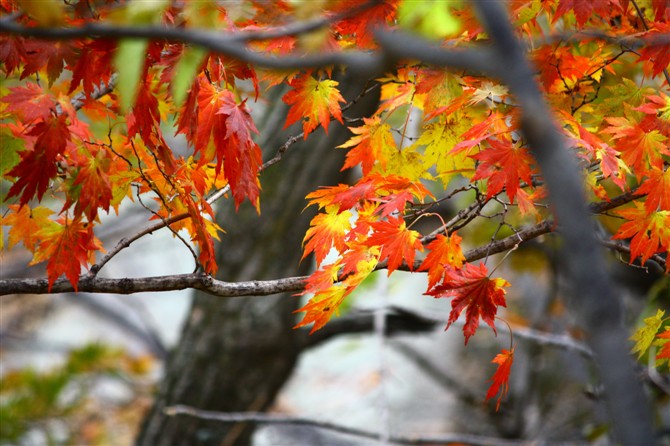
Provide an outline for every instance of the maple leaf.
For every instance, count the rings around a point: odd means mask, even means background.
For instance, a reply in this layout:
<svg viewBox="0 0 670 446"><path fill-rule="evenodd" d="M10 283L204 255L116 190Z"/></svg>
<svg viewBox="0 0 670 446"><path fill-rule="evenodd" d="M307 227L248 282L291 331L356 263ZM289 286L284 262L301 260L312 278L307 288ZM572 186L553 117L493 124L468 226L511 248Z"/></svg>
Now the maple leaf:
<svg viewBox="0 0 670 446"><path fill-rule="evenodd" d="M501 353L497 354L491 362L499 365L491 379L492 383L488 390L486 397L487 401L499 393L496 406L496 412L499 409L502 398L508 393L509 387L508 383L512 365L514 360L514 347L509 350L503 349Z"/></svg>
<svg viewBox="0 0 670 446"><path fill-rule="evenodd" d="M306 305L294 312L306 312L301 322L297 324L294 328L298 328L314 323L310 333L311 334L323 327L332 317L337 311L340 305L352 290L351 288L340 285L331 287L324 291L319 293L312 297Z"/></svg>
<svg viewBox="0 0 670 446"><path fill-rule="evenodd" d="M663 45L651 45L645 46L639 50L639 61L651 61L651 69L646 68L645 73L650 71L652 76L656 76L663 72L670 64L670 44ZM654 29L653 29L644 34L644 38L647 39L652 40L670 32L670 23L665 23L658 21L653 23Z"/></svg>
<svg viewBox="0 0 670 446"><path fill-rule="evenodd" d="M426 246L429 252L418 270L419 271L428 271L428 289L432 288L443 278L445 271L449 268L461 268L466 259L462 252L460 244L462 238L455 232L448 236L438 234L435 239Z"/></svg>
<svg viewBox="0 0 670 446"><path fill-rule="evenodd" d="M386 162L385 158L380 156L384 151L384 149L395 148L395 142L392 135L390 126L386 123L382 123L380 117L376 116L369 118L363 118L364 125L359 127L349 127L349 130L356 135L351 138L338 148L352 148L347 153L345 162L342 170L354 167L360 163L362 168L363 175L367 175L371 170L376 162L380 162L384 169Z"/></svg>
<svg viewBox="0 0 670 446"><path fill-rule="evenodd" d="M660 360L670 360L670 328L666 328L666 330L662 333L658 334L654 343L655 346L661 347L656 357L657 362Z"/></svg>
<svg viewBox="0 0 670 446"><path fill-rule="evenodd" d="M663 160L662 155L670 155L670 151L664 143L668 138L655 129L651 128L647 129L643 127L640 123L631 122L626 117L610 117L605 119L611 126L606 128L601 132L612 134L612 138L616 141L616 147L621 153L621 157L625 163L634 169L639 172L645 171L648 165L661 168L663 164Z"/></svg>
<svg viewBox="0 0 670 446"><path fill-rule="evenodd" d="M342 123L341 109L339 103L345 101L337 88L338 82L328 79L319 81L310 74L304 74L293 79L289 84L293 89L286 93L282 99L287 104L291 106L288 112L284 129L304 118L303 125L304 139L320 124L327 134L331 116Z"/></svg>
<svg viewBox="0 0 670 446"><path fill-rule="evenodd" d="M66 63L69 65L75 64L77 56L74 44L70 41L54 41L32 40L25 41L26 56L25 63L21 75L21 79L38 72L46 65L47 75L49 86L53 85L54 81L60 76Z"/></svg>
<svg viewBox="0 0 670 446"><path fill-rule="evenodd" d="M21 65L27 56L25 48L25 39L19 36L14 36L4 35L0 37L0 60L3 60L2 69L7 77L8 76Z"/></svg>
<svg viewBox="0 0 670 446"><path fill-rule="evenodd" d="M478 165L472 180L487 179L487 199L498 194L505 186L507 195L512 204L520 186L520 180L525 181L528 185L532 185L532 167L533 159L526 148L517 148L509 141L490 139L488 144L492 147L470 157L482 162Z"/></svg>
<svg viewBox="0 0 670 446"><path fill-rule="evenodd" d="M351 227L350 220L354 214L349 211L338 212L337 206L328 206L325 213L318 213L312 220L303 241L304 247L303 259L312 252L314 252L317 265L320 265L333 246L341 253L346 249L345 236L347 232Z"/></svg>
<svg viewBox="0 0 670 446"><path fill-rule="evenodd" d="M112 40L101 39L80 43L81 50L76 63L73 67L69 67L72 71L72 78L68 93L71 93L82 83L84 93L89 96L102 84L108 84L112 75L112 62L116 46L116 42Z"/></svg>
<svg viewBox="0 0 670 446"><path fill-rule="evenodd" d="M478 326L480 317L485 322L496 332L494 321L499 306L506 306L504 287L511 285L507 281L501 278L492 279L488 278L488 270L483 262L477 266L467 263L460 269L446 268L441 284L429 290L426 294L437 298L450 297L454 298L451 303L452 307L449 317L447 329L456 321L463 310L467 307L466 316L466 322L463 328L466 346L470 337L475 333Z"/></svg>
<svg viewBox="0 0 670 446"><path fill-rule="evenodd" d="M370 48L374 47L373 33L369 31L373 27L383 23L389 23L394 19L397 6L397 2L390 0L385 0L376 3L357 14L348 15L348 16L334 25L335 31L344 36L353 36L356 48ZM360 6L359 1L349 0L339 2L337 6L337 11L350 11L351 8Z"/></svg>
<svg viewBox="0 0 670 446"><path fill-rule="evenodd" d="M219 159L224 158L224 174L230 183L236 209L246 197L259 211L260 184L258 178L258 173L263 160L260 148L252 139L252 134L258 133L252 118L245 106L244 102L239 104L235 101L224 100L219 109L216 113L225 117L226 133L223 141L219 140L214 140Z"/></svg>
<svg viewBox="0 0 670 446"><path fill-rule="evenodd" d="M147 76L140 83L136 91L135 101L131 111L127 117L128 136L132 138L135 134L140 134L143 140L148 141L151 139L154 132L160 133L160 115L158 107L158 100L153 92L151 76Z"/></svg>
<svg viewBox="0 0 670 446"><path fill-rule="evenodd" d="M91 153L87 153L79 159L79 168L71 188L68 192L68 197L63 209L64 210L70 207L73 201L75 204L75 215L85 214L89 221L94 221L97 217L99 207L108 212L113 196L109 176L110 166L112 161L105 150L95 150Z"/></svg>
<svg viewBox="0 0 670 446"><path fill-rule="evenodd" d="M638 359L640 359L652 344L657 333L663 322L663 318L665 311L658 309L655 315L644 319L644 326L635 331L635 333L629 338L636 342L631 351L633 353L638 353Z"/></svg>
<svg viewBox="0 0 670 446"><path fill-rule="evenodd" d="M323 265L315 271L305 280L305 290L297 295L304 295L310 293L316 294L324 291L330 288L334 285L338 278L339 271L341 267L341 262L339 260L331 264Z"/></svg>
<svg viewBox="0 0 670 446"><path fill-rule="evenodd" d="M87 267L89 263L92 263L94 252L102 249L102 244L93 233L92 226L78 218L70 221L63 215L56 223L43 227L38 234L40 242L32 260L31 265L42 262L47 261L47 274L50 291L53 284L58 277L64 274L72 285L75 291L77 291L79 277L82 267Z"/></svg>
<svg viewBox="0 0 670 446"><path fill-rule="evenodd" d="M416 250L423 251L423 246L419 240L420 234L416 231L407 229L405 221L400 217L392 218L387 221L375 222L371 224L373 233L364 244L369 247L380 246L380 261L388 260L388 276L401 265L404 260L411 270L413 267Z"/></svg>
<svg viewBox="0 0 670 446"><path fill-rule="evenodd" d="M32 148L21 152L21 161L6 174L17 178L16 182L9 189L7 197L20 195L20 205L25 204L36 195L38 200L41 200L51 180L58 172L57 160L65 150L70 139L70 132L65 120L65 115L53 116L47 121L39 121L26 135L37 137Z"/></svg>
<svg viewBox="0 0 670 446"><path fill-rule="evenodd" d="M494 136L509 131L504 115L497 112L493 112L485 120L469 127L469 129L460 136L461 142L455 144L450 153L454 154L464 152L469 153L469 149Z"/></svg>
<svg viewBox="0 0 670 446"><path fill-rule="evenodd" d="M54 212L47 208L40 206L31 209L29 206L9 205L10 213L1 219L1 225L10 227L8 235L8 247L10 248L21 241L28 251L34 252L40 240L38 236L40 230L48 225L53 223L49 218Z"/></svg>
<svg viewBox="0 0 670 446"><path fill-rule="evenodd" d="M606 18L612 16L613 7L619 7L619 3L618 0L560 0L552 21L554 22L564 15L570 10L574 12L577 22L579 28L583 27L590 17Z"/></svg>
<svg viewBox="0 0 670 446"><path fill-rule="evenodd" d="M395 213L402 214L407 203L411 203L415 196L409 191L405 190L398 193L391 194L381 198L373 198L372 200L382 203L377 210L381 218L385 218Z"/></svg>
<svg viewBox="0 0 670 446"><path fill-rule="evenodd" d="M618 210L617 214L623 217L628 221L622 224L617 232L613 235L612 239L626 239L631 238L630 245L630 262L639 257L641 258L641 263L645 263L652 255L664 249L670 252L670 211L662 211L648 212L644 204L634 200L635 207L626 209Z"/></svg>
<svg viewBox="0 0 670 446"><path fill-rule="evenodd" d="M257 177L262 162L260 148L252 139L252 134L259 133L244 103L237 104L233 93L225 89L219 89L201 77L199 83L197 98L198 108L197 117L198 125L195 135L195 151L200 153L200 166L204 165L217 158L216 170L217 175L223 168L224 174L230 184L236 208L240 205L244 198L248 198L258 211L259 207L260 184ZM209 144L212 139L214 144Z"/></svg>
<svg viewBox="0 0 670 446"><path fill-rule="evenodd" d="M381 99L383 101L379 108L379 111L387 110L392 111L400 107L411 104L421 108L421 100L423 95L416 95L416 86L414 73L409 69L402 69L398 71L397 76L379 79L382 83Z"/></svg>
<svg viewBox="0 0 670 446"><path fill-rule="evenodd" d="M24 86L10 87L11 93L0 99L1 101L9 104L5 111L9 113L15 113L22 122L28 124L39 119L47 120L55 109L56 103L52 95L36 83L28 82Z"/></svg>
<svg viewBox="0 0 670 446"><path fill-rule="evenodd" d="M650 213L657 210L670 211L670 169L662 170L654 167L646 172L647 178L635 192L636 195L646 194L645 209Z"/></svg>

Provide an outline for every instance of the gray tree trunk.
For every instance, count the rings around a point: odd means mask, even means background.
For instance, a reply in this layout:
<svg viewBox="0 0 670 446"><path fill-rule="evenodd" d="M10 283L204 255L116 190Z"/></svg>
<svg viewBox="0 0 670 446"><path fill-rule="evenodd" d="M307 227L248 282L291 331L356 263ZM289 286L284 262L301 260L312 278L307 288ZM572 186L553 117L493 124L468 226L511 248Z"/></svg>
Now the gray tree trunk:
<svg viewBox="0 0 670 446"><path fill-rule="evenodd" d="M271 405L277 393L291 373L303 345L297 337L305 334L292 329L296 322L293 311L298 308L299 298L288 295L223 299L196 292L180 341L166 365L166 374L153 408L145 419L137 441L138 446L170 446L249 445L254 426L249 424L223 424L182 416L168 417L162 412L166 406L182 404L213 411L264 411ZM277 278L307 273L311 263L310 259L299 263L302 254L301 243L314 210L302 211L306 204L304 197L319 186L335 184L342 179L340 172L344 151L334 149L349 137L349 132L340 124L332 125L328 136L320 129L303 142L293 145L281 162L262 173L261 216L245 203L236 214L229 203L219 210L220 224L226 231L218 248L219 278L228 281ZM268 140L264 145L267 159L287 140L289 133L279 131L284 121L286 106L276 98L260 134ZM367 95L346 113L351 117L365 116L372 113L377 101L376 95ZM340 86L346 100L354 99L364 88L364 83L344 77Z"/></svg>

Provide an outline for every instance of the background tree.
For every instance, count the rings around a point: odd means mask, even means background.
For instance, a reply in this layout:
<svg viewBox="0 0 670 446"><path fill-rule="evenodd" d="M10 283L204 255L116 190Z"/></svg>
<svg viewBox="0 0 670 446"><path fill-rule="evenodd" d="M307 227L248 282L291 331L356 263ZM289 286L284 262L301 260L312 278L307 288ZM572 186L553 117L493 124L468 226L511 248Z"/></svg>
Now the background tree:
<svg viewBox="0 0 670 446"><path fill-rule="evenodd" d="M623 443L653 443L650 415L630 359L621 311L598 242L627 254L629 262L654 263L667 273L670 233L668 95L668 3L603 0L585 5L564 1L511 3L511 27L501 2L445 5L439 2L311 2L307 5L249 3L234 9L211 3L128 2L123 4L3 2L1 52L7 77L19 77L5 94L3 175L8 181L8 244L21 243L34 254L33 263L48 262L45 280L2 279L2 294L80 291L132 293L138 291L195 288L220 297L303 292L312 294L298 327L324 328L346 297L376 269L428 271L428 295L453 299L448 327L465 311L463 330L466 344L483 319L495 332L498 307L504 306L508 280L494 276L488 256L510 250L557 229L562 238L561 252L571 287L567 304L579 322L599 367L615 436ZM226 337L212 336L223 316L234 332L266 321L274 327L253 344L260 349L287 325L292 301L278 297L275 316L261 317L264 306L237 300L210 311L213 299L197 298L156 408L141 438L156 445L154 434L161 430L180 442L179 434L163 429L160 412L165 404L184 402L218 410L265 409L279 383L271 383L261 397L244 395L231 407L206 401L207 386L184 397L182 368L191 366L184 353L201 345L204 358L221 344L226 368L231 367L227 351L241 351ZM261 171L278 162L292 180L274 180L268 170L269 206L256 229L261 240L281 234L294 247L301 204L278 196L315 169L308 161L316 156L318 168L337 170L316 147L347 148L343 169L360 168L362 176L353 184L329 186L325 173L309 179L308 205L319 210L305 234L303 258L313 253L318 269L309 276L244 282L269 276L292 276L266 263L276 248L262 243L269 256L238 262L259 239L238 240L216 259L213 238L244 223L247 203L261 212ZM96 274L119 252L142 236L166 226L188 246L197 266L193 274L135 279L102 279ZM286 125L302 122L303 134L286 139L276 156L264 163L249 105L265 87L285 83ZM107 211L134 197L157 221L95 259L102 247L94 232L101 210ZM669 358L664 314L659 311L635 337L640 355L656 344L661 364ZM493 359L499 365L486 399L505 394L515 351L513 344ZM373 85L381 91L382 104L361 115L342 114ZM171 124L192 149L186 156L176 155L162 135ZM212 203L226 195L240 214L227 213L214 224ZM273 358L282 365L278 377L288 374L298 351L289 348ZM314 144L315 129L326 129L337 120L354 134L347 140L341 127ZM608 216L598 223L614 233L612 240L599 240L589 214ZM304 157L284 153L301 137L315 148ZM218 426L210 438L246 438L247 432ZM192 444L198 423L184 422L184 442ZM445 218L434 211L443 202L461 210ZM344 67L349 77L333 80L333 66ZM473 249L461 251L461 235L472 239ZM423 234L414 229L416 222L434 222ZM477 244L477 229L490 232L489 240ZM222 275L235 282L222 282L212 277L223 264ZM423 34L433 42L404 33L403 29ZM211 360L207 367L225 367ZM332 250L337 260L326 260Z"/></svg>

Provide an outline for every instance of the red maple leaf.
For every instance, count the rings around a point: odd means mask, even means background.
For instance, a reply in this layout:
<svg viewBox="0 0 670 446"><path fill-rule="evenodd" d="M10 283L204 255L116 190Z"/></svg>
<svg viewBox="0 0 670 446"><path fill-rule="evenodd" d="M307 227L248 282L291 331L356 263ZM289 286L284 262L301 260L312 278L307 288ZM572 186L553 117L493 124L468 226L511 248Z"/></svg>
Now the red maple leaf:
<svg viewBox="0 0 670 446"><path fill-rule="evenodd" d="M128 136L131 137L139 133L144 141L148 141L152 138L152 134L156 132L160 134L160 115L158 107L158 100L154 94L151 83L151 76L147 75L138 86L135 101L131 111L127 117Z"/></svg>
<svg viewBox="0 0 670 446"><path fill-rule="evenodd" d="M99 208L108 211L113 195L109 177L109 173L111 162L107 151L93 149L77 159L77 162L79 166L72 187L68 192L68 197L63 209L69 208L73 201L75 204L75 215L85 214L89 221L94 221L97 217Z"/></svg>
<svg viewBox="0 0 670 446"><path fill-rule="evenodd" d="M611 125L602 131L604 133L610 133L616 142L616 147L621 153L621 157L624 162L638 172L644 172L650 166L662 167L663 163L662 155L670 155L670 151L666 145L667 137L660 133L654 124L649 122L655 118L650 116L651 119L644 119L640 122L631 121L624 117L612 117L604 119Z"/></svg>
<svg viewBox="0 0 670 446"><path fill-rule="evenodd" d="M28 82L23 86L9 87L10 93L0 99L1 101L9 104L5 110L7 112L14 113L20 118L23 123L28 124L39 119L47 119L55 109L56 103L51 94L36 83Z"/></svg>
<svg viewBox="0 0 670 446"><path fill-rule="evenodd" d="M102 245L93 233L92 226L79 218L69 221L64 215L59 221L43 227L39 234L40 242L31 264L47 261L47 273L49 285L49 290L58 277L64 274L77 292L79 276L82 267L86 267L92 262L95 251L102 249Z"/></svg>
<svg viewBox="0 0 670 446"><path fill-rule="evenodd" d="M646 262L652 255L663 250L670 252L670 211L660 211L648 212L644 204L634 200L635 207L617 211L617 214L623 217L628 221L622 224L619 229L612 238L615 239L631 239L630 244L630 263L636 258L640 257L642 263Z"/></svg>
<svg viewBox="0 0 670 446"><path fill-rule="evenodd" d="M636 195L646 194L645 209L650 213L659 210L670 211L670 169L662 170L654 167L646 172L647 178L636 191Z"/></svg>
<svg viewBox="0 0 670 446"><path fill-rule="evenodd" d="M661 339L666 342L661 343L659 352L657 354L656 359L670 359L670 328L666 328L664 332L657 335L656 338ZM666 339L669 341L665 341Z"/></svg>
<svg viewBox="0 0 670 446"><path fill-rule="evenodd" d="M466 322L463 328L466 344L471 336L475 333L479 325L479 317L495 331L494 320L499 306L506 306L504 287L510 286L508 282L500 278L492 279L488 278L488 271L484 263L475 266L467 262L462 269L446 269L441 284L429 290L426 294L437 298L450 297L454 298L451 303L452 307L449 317L447 328L457 320L463 309L467 308L466 315Z"/></svg>
<svg viewBox="0 0 670 446"><path fill-rule="evenodd" d="M217 174L223 169L226 178L230 184L236 208L240 205L244 198L248 198L258 211L259 206L260 184L257 177L262 162L260 147L252 140L252 134L259 133L243 101L238 105L232 92L226 89L219 89L203 78L198 78L199 84L197 96L198 109L197 114L197 129L195 133L195 151L200 153L199 165L204 165L216 158L217 162L215 170Z"/></svg>
<svg viewBox="0 0 670 446"><path fill-rule="evenodd" d="M70 67L72 74L72 78L69 90L70 94L82 83L84 92L88 97L94 92L96 88L103 84L107 84L112 76L112 61L116 45L115 41L102 39L79 43L81 48L79 57L74 67Z"/></svg>
<svg viewBox="0 0 670 446"><path fill-rule="evenodd" d="M446 270L450 268L461 268L465 259L461 249L460 243L462 238L455 232L448 236L438 234L435 239L426 246L429 252L418 271L428 271L428 289L434 287L437 283L441 281Z"/></svg>
<svg viewBox="0 0 670 446"><path fill-rule="evenodd" d="M392 218L387 221L375 222L371 224L373 233L364 244L371 247L375 246L379 246L381 250L380 255L380 261L388 260L388 276L405 261L412 270L416 251L423 251L423 246L419 239L420 234L413 230L407 229L405 221L401 217Z"/></svg>
<svg viewBox="0 0 670 446"><path fill-rule="evenodd" d="M520 180L525 181L528 185L532 184L532 167L533 159L526 148L515 148L511 142L491 139L488 144L492 147L470 157L480 161L472 181L487 178L487 198L494 196L504 188L512 204L520 186Z"/></svg>
<svg viewBox="0 0 670 446"><path fill-rule="evenodd" d="M26 57L25 41L22 37L18 36L2 35L4 36L0 36L0 58L3 62L2 69L7 76L10 74L22 64Z"/></svg>
<svg viewBox="0 0 670 446"><path fill-rule="evenodd" d="M600 18L610 17L612 15L613 7L615 6L620 10L620 6L618 0L560 0L554 16L553 21L556 21L570 10L573 10L577 21L578 27L583 27L590 17L593 16Z"/></svg>
<svg viewBox="0 0 670 446"><path fill-rule="evenodd" d="M219 159L224 158L224 173L230 184L236 209L246 197L259 210L260 184L258 178L258 173L263 160L260 148L252 139L252 133L258 133L253 120L244 103L239 104L234 101L224 100L216 114L225 117L226 133L223 141L218 140L214 141Z"/></svg>
<svg viewBox="0 0 670 446"><path fill-rule="evenodd" d="M514 347L509 350L503 349L501 353L495 356L495 357L491 362L499 365L491 380L493 382L489 388L486 397L487 401L500 392L497 400L496 411L499 409L502 398L508 393L509 387L508 382L514 358Z"/></svg>
<svg viewBox="0 0 670 446"><path fill-rule="evenodd" d="M70 41L55 41L33 40L25 40L25 47L27 55L25 64L21 75L21 79L38 72L46 65L47 76L49 85L52 85L62 72L65 64L72 65L76 63L77 56L74 44Z"/></svg>
<svg viewBox="0 0 670 446"><path fill-rule="evenodd" d="M70 140L70 132L66 123L65 114L58 117L53 116L47 121L39 121L26 135L37 137L32 148L21 152L21 161L6 174L11 177L17 177L16 182L9 188L7 198L20 195L20 204L24 205L36 195L38 200L41 200L52 178L56 177L58 170L57 161L65 150Z"/></svg>
<svg viewBox="0 0 670 446"><path fill-rule="evenodd" d="M331 116L342 123L341 109L339 103L345 101L336 87L339 83L330 79L320 80L315 79L311 74L304 74L293 79L289 84L293 89L286 93L283 98L284 102L291 106L288 112L285 128L304 118L303 125L304 139L320 124L327 134Z"/></svg>
<svg viewBox="0 0 670 446"><path fill-rule="evenodd" d="M344 19L336 23L334 27L338 33L345 36L349 35L355 37L356 48L370 48L374 46L373 34L370 29L376 25L378 25L391 22L394 19L397 6L396 2L391 0L385 0L379 2L357 14L350 15ZM337 11L350 11L352 8L360 6L360 1L347 0L339 2Z"/></svg>
<svg viewBox="0 0 670 446"><path fill-rule="evenodd" d="M663 45L651 45L643 47L639 51L639 60L652 62L650 71L645 65L646 72L651 71L652 76L655 76L659 74L670 65L670 44ZM645 33L644 38L652 41L659 36L665 35L670 32L670 23L665 23L658 21L653 23L654 28L656 28Z"/></svg>

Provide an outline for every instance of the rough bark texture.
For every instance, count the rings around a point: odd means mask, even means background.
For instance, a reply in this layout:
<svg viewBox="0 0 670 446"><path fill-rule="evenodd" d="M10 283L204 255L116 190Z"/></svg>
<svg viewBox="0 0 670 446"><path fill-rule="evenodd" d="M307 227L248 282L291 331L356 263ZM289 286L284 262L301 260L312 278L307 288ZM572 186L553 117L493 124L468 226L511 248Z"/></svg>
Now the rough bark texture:
<svg viewBox="0 0 670 446"><path fill-rule="evenodd" d="M261 411L267 409L292 371L304 341L297 338L305 333L293 329L298 298L285 295L258 298L235 298L223 300L198 292L195 296L180 342L168 361L166 374L153 408L145 420L137 442L138 446L171 446L248 445L253 425L217 423L183 416L167 417L162 412L166 406L182 404L213 411ZM261 217L245 203L236 214L230 206L220 210L221 224L226 231L217 253L220 270L219 278L225 280L272 279L306 273L311 262L306 260L299 266L302 239L314 212L302 211L306 204L304 196L321 185L336 184L340 179L340 168L344 151L333 149L345 141L350 133L342 126L338 124L332 126L328 135L321 130L291 148L282 161L262 174ZM287 140L288 133L278 131L286 114L274 109L261 132L269 140L263 144L269 157ZM346 113L350 116L360 116L371 112L377 100L369 95ZM355 98L364 88L364 83L345 78L341 84L346 99ZM282 102L275 100L273 107L285 107Z"/></svg>

